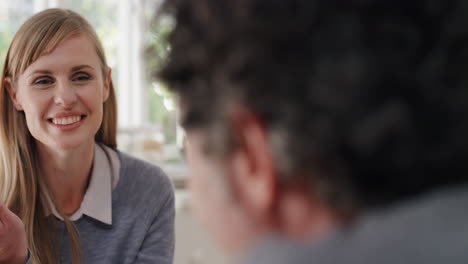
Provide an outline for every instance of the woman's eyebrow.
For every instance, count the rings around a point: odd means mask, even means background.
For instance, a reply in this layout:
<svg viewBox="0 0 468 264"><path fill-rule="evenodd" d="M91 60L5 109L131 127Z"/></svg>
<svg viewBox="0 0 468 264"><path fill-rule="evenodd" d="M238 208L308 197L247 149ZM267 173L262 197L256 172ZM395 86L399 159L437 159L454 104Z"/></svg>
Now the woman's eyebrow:
<svg viewBox="0 0 468 264"><path fill-rule="evenodd" d="M30 77L33 75L38 74L52 74L52 72L48 70L36 70L34 71L27 76Z"/></svg>
<svg viewBox="0 0 468 264"><path fill-rule="evenodd" d="M77 71L85 68L89 68L94 70L94 68L93 67L89 65L84 64L82 65L74 66L71 70L71 72ZM48 70L44 70L38 69L40 70L36 70L29 74L28 77L31 77L32 75L39 74L52 74L52 71Z"/></svg>
<svg viewBox="0 0 468 264"><path fill-rule="evenodd" d="M84 68L89 68L94 70L94 68L93 67L89 65L84 64L82 65L74 66L71 70L72 72L80 70Z"/></svg>

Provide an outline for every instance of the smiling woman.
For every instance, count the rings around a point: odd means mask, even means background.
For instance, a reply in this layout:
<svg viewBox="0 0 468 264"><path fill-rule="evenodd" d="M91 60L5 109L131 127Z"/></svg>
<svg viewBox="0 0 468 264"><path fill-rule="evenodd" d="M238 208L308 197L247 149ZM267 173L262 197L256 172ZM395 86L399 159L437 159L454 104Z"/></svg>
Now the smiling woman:
<svg viewBox="0 0 468 264"><path fill-rule="evenodd" d="M107 101L110 93L111 71L107 67L103 70L98 56L94 50L93 44L88 37L82 34L77 34L69 37L64 40L49 54L42 56L32 63L16 80L18 89L14 88L11 77L6 77L6 85L16 109L24 112L30 133L43 144L38 145L40 153L43 145L48 145L57 150L66 149L74 149L86 141L90 147L94 144L94 136L97 132L102 121L103 109L103 103Z"/></svg>
<svg viewBox="0 0 468 264"><path fill-rule="evenodd" d="M110 69L107 65L101 44L92 28L84 18L72 11L59 9L49 9L35 15L25 22L16 34L7 54L1 78L0 103L0 210L0 257L0 263L40 263L155 263L172 263L174 244L174 199L172 186L168 178L159 168L119 152L116 148L116 100Z"/></svg>

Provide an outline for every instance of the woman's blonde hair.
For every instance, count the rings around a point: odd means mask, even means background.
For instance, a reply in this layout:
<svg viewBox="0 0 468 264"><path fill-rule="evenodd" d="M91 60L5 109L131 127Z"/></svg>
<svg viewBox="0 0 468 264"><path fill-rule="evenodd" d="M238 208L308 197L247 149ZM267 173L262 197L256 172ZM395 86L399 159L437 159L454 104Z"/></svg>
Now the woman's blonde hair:
<svg viewBox="0 0 468 264"><path fill-rule="evenodd" d="M32 253L32 259L35 264L50 264L59 263L58 256L58 245L54 243L55 225L45 214L45 210L50 212L49 204L45 202L51 196L43 179L40 175L40 167L35 149L35 142L27 128L24 112L16 111L6 88L6 77L10 78L14 84L20 75L35 61L43 55L50 53L64 40L74 35L82 34L88 37L92 42L102 65L104 77L108 68L103 48L92 26L81 16L73 11L60 9L48 9L33 16L24 23L14 37L7 53L0 81L1 88L0 95L0 157L0 197L10 209L22 219L25 225L29 248ZM117 114L115 92L111 80L110 85L110 94L103 106L103 121L94 139L111 147L116 147ZM81 263L80 243L77 230L71 221L62 213L71 240L73 263Z"/></svg>

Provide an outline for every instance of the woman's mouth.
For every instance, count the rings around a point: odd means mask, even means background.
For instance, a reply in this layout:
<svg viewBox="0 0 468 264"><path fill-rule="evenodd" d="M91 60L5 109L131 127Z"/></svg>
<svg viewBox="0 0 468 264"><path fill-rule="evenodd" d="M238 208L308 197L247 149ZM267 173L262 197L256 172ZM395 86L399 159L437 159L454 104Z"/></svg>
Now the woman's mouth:
<svg viewBox="0 0 468 264"><path fill-rule="evenodd" d="M74 115L72 116L60 117L54 118L50 118L48 121L54 125L62 130L66 131L71 130L78 127L83 119L86 118L86 115Z"/></svg>
<svg viewBox="0 0 468 264"><path fill-rule="evenodd" d="M53 118L52 117L51 122L57 125L67 125L75 123L81 121L82 117L83 116L70 116L72 117L57 118Z"/></svg>

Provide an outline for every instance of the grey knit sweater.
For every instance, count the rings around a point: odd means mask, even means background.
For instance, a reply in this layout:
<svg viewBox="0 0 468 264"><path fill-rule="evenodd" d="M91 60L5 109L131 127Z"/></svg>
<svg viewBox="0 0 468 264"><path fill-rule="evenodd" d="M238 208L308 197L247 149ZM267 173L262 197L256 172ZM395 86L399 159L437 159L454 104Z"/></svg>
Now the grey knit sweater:
<svg viewBox="0 0 468 264"><path fill-rule="evenodd" d="M120 164L120 175L118 184L112 192L112 225L105 224L85 215L74 222L79 232L82 248L82 263L89 264L107 263L118 264L144 264L148 263L155 264L169 264L173 262L174 242L174 194L172 185L169 179L158 167L119 152ZM63 222L56 219L59 237L57 243L60 248L60 255L61 263L71 263L71 251L68 236Z"/></svg>

